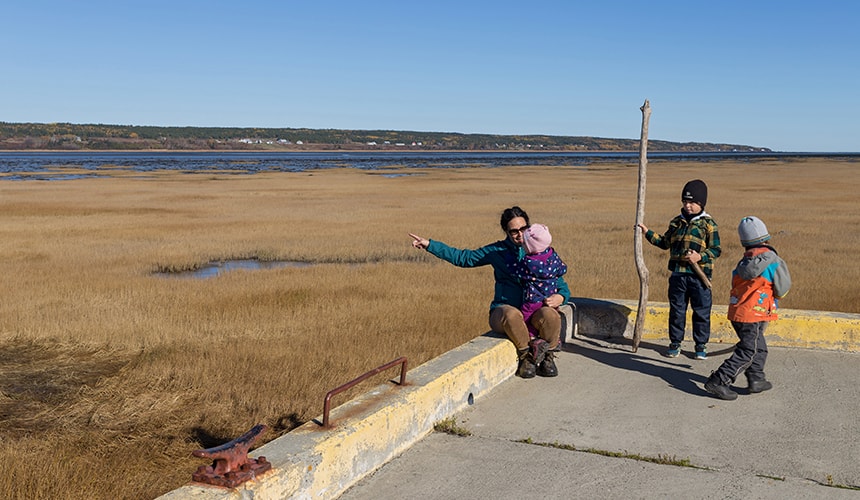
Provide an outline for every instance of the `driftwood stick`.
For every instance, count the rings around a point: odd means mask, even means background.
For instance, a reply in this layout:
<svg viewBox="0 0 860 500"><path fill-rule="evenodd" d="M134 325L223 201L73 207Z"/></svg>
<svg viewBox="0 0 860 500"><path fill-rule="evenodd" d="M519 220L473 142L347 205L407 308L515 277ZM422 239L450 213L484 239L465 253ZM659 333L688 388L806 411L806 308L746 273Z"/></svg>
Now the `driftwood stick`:
<svg viewBox="0 0 860 500"><path fill-rule="evenodd" d="M642 119L639 156L639 166L638 189L636 213L636 222L634 226L634 246L635 262L640 281L640 291L636 318L634 326L632 351L636 353L640 342L646 314L648 295L648 282L649 272L644 261L643 252L643 234L638 225L644 222L644 212L646 185L648 127L651 111L649 101L646 99L643 105L640 109L642 113Z"/></svg>
<svg viewBox="0 0 860 500"><path fill-rule="evenodd" d="M691 268L699 279L700 279L703 285L708 289L712 288L711 282L698 263L694 262L689 262ZM686 253L690 253L689 249Z"/></svg>

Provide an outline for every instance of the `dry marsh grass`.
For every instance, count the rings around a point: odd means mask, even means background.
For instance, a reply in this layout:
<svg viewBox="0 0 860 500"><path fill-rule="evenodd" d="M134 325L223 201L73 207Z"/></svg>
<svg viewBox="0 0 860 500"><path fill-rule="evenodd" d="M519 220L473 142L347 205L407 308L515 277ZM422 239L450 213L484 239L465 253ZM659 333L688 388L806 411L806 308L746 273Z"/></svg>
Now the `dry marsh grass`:
<svg viewBox="0 0 860 500"><path fill-rule="evenodd" d="M164 173L137 176L116 168L106 169L102 178L55 181L0 182L0 264L5 290L0 312L0 496L6 498L151 498L187 482L201 460L190 457L191 450L216 445L242 434L257 422L270 425L267 441L320 414L325 392L375 367L404 355L414 367L486 331L486 311L492 292L490 269L458 269L411 248L408 231L470 249L502 237L497 221L502 208L517 204L552 229L555 247L570 266L568 280L575 296L636 299L639 286L632 253L637 183L636 164L588 167L535 167L408 170L398 178L350 169L297 173L264 173L249 175ZM803 161L682 163L650 162L645 224L661 232L679 209L679 189L690 178L704 178L711 188L707 208L720 224L724 254L715 264L715 304L726 304L730 271L742 252L735 229L740 217L754 213L767 223L776 246L791 268L795 288L782 304L788 308L860 312L860 269L852 264L860 239L857 195L860 179L857 163L809 158ZM236 270L207 280L160 278L154 271L193 269L214 260L235 258L313 262L317 265L254 271ZM650 301L666 301L666 253L646 244L645 255L651 275ZM378 384L396 374L383 374L362 386Z"/></svg>

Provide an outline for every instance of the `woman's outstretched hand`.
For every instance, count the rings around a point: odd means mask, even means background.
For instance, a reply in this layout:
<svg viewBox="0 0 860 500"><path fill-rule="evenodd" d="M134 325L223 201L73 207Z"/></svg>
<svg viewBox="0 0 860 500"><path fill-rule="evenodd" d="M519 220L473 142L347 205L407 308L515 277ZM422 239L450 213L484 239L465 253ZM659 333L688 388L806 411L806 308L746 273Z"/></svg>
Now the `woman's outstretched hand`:
<svg viewBox="0 0 860 500"><path fill-rule="evenodd" d="M412 233L408 233L413 239L412 246L417 249L422 249L426 250L429 245L429 240L428 240L417 235Z"/></svg>

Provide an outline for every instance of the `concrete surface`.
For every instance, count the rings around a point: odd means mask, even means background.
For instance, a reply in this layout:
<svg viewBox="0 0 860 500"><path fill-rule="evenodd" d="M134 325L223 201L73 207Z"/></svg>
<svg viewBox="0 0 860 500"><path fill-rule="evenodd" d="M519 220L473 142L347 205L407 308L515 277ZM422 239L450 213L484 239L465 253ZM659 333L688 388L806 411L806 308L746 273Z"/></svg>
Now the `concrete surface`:
<svg viewBox="0 0 860 500"><path fill-rule="evenodd" d="M386 498L539 497L545 498L670 497L693 498L813 498L849 496L860 499L860 491L828 487L821 484L860 486L860 458L857 385L860 371L860 315L807 311L786 311L765 333L772 350L766 369L776 388L760 395L745 395L730 403L711 398L702 388L705 378L730 354L737 339L724 317L726 308L714 307L711 357L706 361L692 360L691 344L678 359L663 358L668 305L649 302L643 335L638 352L632 353L630 340L637 302L574 298L571 308L564 308L562 330L566 350L559 355L559 378L524 380L512 377L517 363L510 341L493 334L483 335L419 367L410 367L404 388L390 382L331 410L332 429L321 428L322 416L251 452L250 457L266 456L274 469L235 488L221 488L192 483L159 497L165 500L192 498L220 499L333 498ZM474 436L462 438L431 432L434 424L453 415ZM588 449L625 455L688 460L696 469L583 452Z"/></svg>
<svg viewBox="0 0 860 500"><path fill-rule="evenodd" d="M714 346L708 360L692 359L692 344L685 343L680 358L663 358L664 343L642 342L637 353L632 353L628 342L580 338L565 346L557 361L560 373L557 378L510 379L455 416L457 424L473 434L467 438L434 432L339 497L349 500L392 498L410 499L507 498L766 498L860 498L860 491L833 487L827 484L860 487L860 390L860 353L771 347L765 371L775 388L761 394L748 394L744 388L735 402L715 399L701 388L709 373L731 354L732 346ZM695 468L598 455L595 451L686 460Z"/></svg>

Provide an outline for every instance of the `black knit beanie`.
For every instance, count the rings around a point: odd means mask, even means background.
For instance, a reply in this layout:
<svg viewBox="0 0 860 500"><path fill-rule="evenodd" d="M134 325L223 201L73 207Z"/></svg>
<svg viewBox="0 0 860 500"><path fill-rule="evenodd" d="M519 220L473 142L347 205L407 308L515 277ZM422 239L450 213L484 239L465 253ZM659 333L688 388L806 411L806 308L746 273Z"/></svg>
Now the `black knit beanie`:
<svg viewBox="0 0 860 500"><path fill-rule="evenodd" d="M707 200L707 185L701 180L698 179L687 182L683 189L681 197L681 201L690 201L698 203L704 210Z"/></svg>

